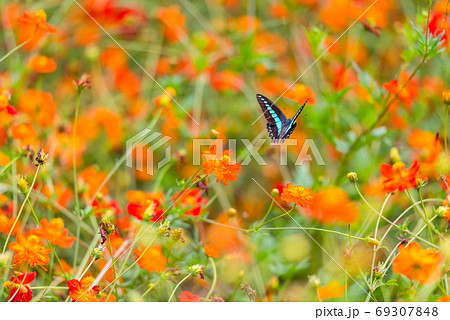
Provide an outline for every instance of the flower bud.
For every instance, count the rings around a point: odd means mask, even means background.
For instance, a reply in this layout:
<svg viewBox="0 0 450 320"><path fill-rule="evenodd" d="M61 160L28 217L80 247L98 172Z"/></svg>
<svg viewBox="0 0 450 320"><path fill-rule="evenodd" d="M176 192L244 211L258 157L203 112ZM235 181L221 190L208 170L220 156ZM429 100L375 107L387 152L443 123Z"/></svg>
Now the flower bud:
<svg viewBox="0 0 450 320"><path fill-rule="evenodd" d="M232 208L229 208L227 212L227 214L229 217L233 217L236 216L237 212L236 209Z"/></svg>
<svg viewBox="0 0 450 320"><path fill-rule="evenodd" d="M446 105L450 105L450 89L448 89L443 91L443 101Z"/></svg>
<svg viewBox="0 0 450 320"><path fill-rule="evenodd" d="M215 130L216 129L211 129L210 134L210 138L213 139L217 139L217 138L219 135L220 134L219 131Z"/></svg>
<svg viewBox="0 0 450 320"><path fill-rule="evenodd" d="M357 181L358 181L358 177L357 173L353 172L349 172L347 175L348 180L353 183Z"/></svg>
<svg viewBox="0 0 450 320"><path fill-rule="evenodd" d="M271 195L273 198L277 198L278 197L280 193L278 188L273 188L271 191Z"/></svg>
<svg viewBox="0 0 450 320"><path fill-rule="evenodd" d="M21 193L23 194L27 194L28 192L28 184L27 180L23 177L20 177L18 181L18 187Z"/></svg>
<svg viewBox="0 0 450 320"><path fill-rule="evenodd" d="M368 236L368 237L365 238L365 240L366 244L370 245L374 245L377 246L381 243L380 242L378 239L374 238Z"/></svg>
<svg viewBox="0 0 450 320"><path fill-rule="evenodd" d="M5 253L1 253L0 256L0 270L4 267L8 265L9 265L11 256L12 256L11 252L7 251Z"/></svg>
<svg viewBox="0 0 450 320"><path fill-rule="evenodd" d="M318 275L312 275L308 277L308 281L313 288L316 288L320 287L321 283L320 279L316 276Z"/></svg>
<svg viewBox="0 0 450 320"><path fill-rule="evenodd" d="M205 266L198 264L197 264L189 267L188 270L193 276L197 276L201 278L202 279L204 279L204 276Z"/></svg>
<svg viewBox="0 0 450 320"><path fill-rule="evenodd" d="M93 249L91 253L91 255L94 259L95 261L101 259L103 254L105 250L105 246L103 245L99 245L99 246Z"/></svg>
<svg viewBox="0 0 450 320"><path fill-rule="evenodd" d="M391 148L390 153L390 158L393 163L400 161L401 161L401 159L398 149L396 147L392 147L394 148Z"/></svg>

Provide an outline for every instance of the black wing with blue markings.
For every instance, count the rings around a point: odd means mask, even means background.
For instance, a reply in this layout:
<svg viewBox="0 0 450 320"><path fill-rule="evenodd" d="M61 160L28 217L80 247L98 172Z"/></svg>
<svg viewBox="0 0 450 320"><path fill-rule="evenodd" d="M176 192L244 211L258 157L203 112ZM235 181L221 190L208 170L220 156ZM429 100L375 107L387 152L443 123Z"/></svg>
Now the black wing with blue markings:
<svg viewBox="0 0 450 320"><path fill-rule="evenodd" d="M283 113L271 100L260 94L257 94L256 97L260 105L264 115L267 121L267 129L269 133L270 138L276 141L280 139L282 132L283 127L289 122L286 117Z"/></svg>

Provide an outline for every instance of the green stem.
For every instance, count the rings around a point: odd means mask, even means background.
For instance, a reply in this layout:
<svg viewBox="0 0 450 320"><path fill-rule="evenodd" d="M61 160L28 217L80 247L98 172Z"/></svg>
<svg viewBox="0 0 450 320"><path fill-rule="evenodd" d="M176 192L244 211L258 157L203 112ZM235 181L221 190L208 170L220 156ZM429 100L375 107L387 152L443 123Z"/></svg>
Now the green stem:
<svg viewBox="0 0 450 320"><path fill-rule="evenodd" d="M76 133L78 117L79 109L80 104L81 90L78 90L77 93L76 107L75 112L73 128L72 139L72 143L73 161L72 165L73 167L72 171L73 175L74 193L75 203L75 214L78 218L76 222L77 227L76 230L76 237L75 242L74 253L73 270L75 270L77 263L78 253L79 247L80 229L80 225L82 218L81 212L80 211L80 207L77 182L77 176L76 153Z"/></svg>
<svg viewBox="0 0 450 320"><path fill-rule="evenodd" d="M191 274L190 272L188 275L187 273L187 276L182 279L175 287L170 296L168 300L168 302L171 302L174 295L179 286L192 275Z"/></svg>
<svg viewBox="0 0 450 320"><path fill-rule="evenodd" d="M156 235L150 242L138 258L126 269L122 272L119 272L119 275L110 283L106 286L105 287L101 292L103 292L109 287L112 285L113 285L129 270L136 264L137 264L140 259L144 256L146 252L153 244L157 238ZM116 259L115 263L117 261Z"/></svg>
<svg viewBox="0 0 450 320"><path fill-rule="evenodd" d="M60 267L62 272L63 272L64 276L65 279L68 280L68 277L66 273L54 246L53 245L48 239L47 242L47 243L50 248L53 252L56 259ZM40 222L36 214L33 206L30 200L31 199L27 199L29 206L30 206L33 217L38 225L40 228L41 226ZM50 275L51 277L51 268L49 273Z"/></svg>
<svg viewBox="0 0 450 320"><path fill-rule="evenodd" d="M448 102L446 105L446 110L444 126L444 137L445 153L448 154L447 137L447 127L449 108L450 104Z"/></svg>
<svg viewBox="0 0 450 320"><path fill-rule="evenodd" d="M381 123L388 112L390 107L393 102L397 100L399 96L402 91L415 75L425 62L426 58L426 54L408 78L402 85L398 91L392 99L388 101L378 116L374 123L361 133L352 143L349 148L347 152L342 159L338 168L336 178L333 184L337 184L342 176L347 165L349 161L353 155L360 147L360 142L369 134Z"/></svg>
<svg viewBox="0 0 450 320"><path fill-rule="evenodd" d="M216 284L217 278L217 272L214 260L210 257L209 260L210 264L211 263L213 271L213 279L210 290L209 291L207 295L206 294L206 299L208 299L214 290Z"/></svg>
<svg viewBox="0 0 450 320"><path fill-rule="evenodd" d="M112 247L109 235L107 235L108 243L111 257L111 261L113 270L114 278L116 277L115 261ZM116 297L118 298L117 283L114 284L114 289ZM109 296L108 297L109 299ZM108 302L108 299L107 300Z"/></svg>
<svg viewBox="0 0 450 320"><path fill-rule="evenodd" d="M158 284L161 280L161 278L159 278L157 282L151 284L147 290L142 294L141 298L143 298Z"/></svg>
<svg viewBox="0 0 450 320"><path fill-rule="evenodd" d="M266 222L263 223L258 226L257 226L253 229L256 231L258 230L265 225L266 225L284 216L288 215L295 209L296 205L294 205L290 210L279 215L271 219Z"/></svg>
<svg viewBox="0 0 450 320"><path fill-rule="evenodd" d="M12 166L23 154L21 153L19 154L12 159L11 160L6 166L4 166L0 172L0 176L1 176L6 172L8 168Z"/></svg>
<svg viewBox="0 0 450 320"><path fill-rule="evenodd" d="M12 233L17 223L18 222L22 212L32 191L37 178L40 167L41 166L37 166L37 168L31 185L30 186L25 198L25 200L23 202L15 220L9 232L2 251L2 255L6 250L7 246Z"/></svg>
<svg viewBox="0 0 450 320"><path fill-rule="evenodd" d="M426 210L423 200L422 193L421 195L420 189L417 189L417 193L418 192L422 207L424 213L424 217L427 224L430 236L431 243L432 242L434 242L432 234L432 230L431 229L429 220L427 211ZM413 202L414 204L414 201Z"/></svg>
<svg viewBox="0 0 450 320"><path fill-rule="evenodd" d="M272 199L271 203L266 213L261 222L261 223L265 223L264 222L269 215L273 207L274 201L274 199Z"/></svg>
<svg viewBox="0 0 450 320"><path fill-rule="evenodd" d="M430 233L430 237L432 241L432 235L431 230L437 234L439 236L440 234L438 230L431 224L426 216L426 213L422 214L419 209L420 208L414 207L416 211L420 218L424 221L428 228ZM412 204L416 203L415 202L408 190L404 190ZM423 198L421 201L422 206L424 207Z"/></svg>
<svg viewBox="0 0 450 320"><path fill-rule="evenodd" d="M12 54L24 46L29 42L31 41L34 36L35 33L37 28L36 28L31 37L25 41L18 45L2 57L0 59L0 63L6 59Z"/></svg>
<svg viewBox="0 0 450 320"><path fill-rule="evenodd" d="M349 234L348 233L340 232L338 231L325 229L312 227L276 227L272 228L263 228L260 230L305 230L318 231L333 234L337 234L348 238ZM350 235L352 239L364 241L366 241L366 238L359 237L352 235Z"/></svg>

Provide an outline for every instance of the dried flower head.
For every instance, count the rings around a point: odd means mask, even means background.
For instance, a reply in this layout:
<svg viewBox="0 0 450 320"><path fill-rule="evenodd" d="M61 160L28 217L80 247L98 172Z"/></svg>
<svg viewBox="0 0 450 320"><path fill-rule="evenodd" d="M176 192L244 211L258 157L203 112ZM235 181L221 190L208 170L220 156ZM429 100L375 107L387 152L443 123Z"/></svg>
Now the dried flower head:
<svg viewBox="0 0 450 320"><path fill-rule="evenodd" d="M102 256L105 251L105 246L101 244L102 245L100 245L93 249L91 253L91 257L93 257L95 261L96 260L102 259Z"/></svg>
<svg viewBox="0 0 450 320"><path fill-rule="evenodd" d="M78 79L73 81L74 86L75 86L78 92L80 92L85 88L91 88L91 77L89 74L85 73L83 73Z"/></svg>
<svg viewBox="0 0 450 320"><path fill-rule="evenodd" d="M252 300L254 301L256 297L257 292L255 291L257 290L252 289L249 283L243 283L245 284L241 284L241 290L246 291L247 296Z"/></svg>
<svg viewBox="0 0 450 320"><path fill-rule="evenodd" d="M188 268L189 273L190 273L195 277L199 277L202 279L204 279L204 276L205 266L198 264L194 265L193 265Z"/></svg>
<svg viewBox="0 0 450 320"><path fill-rule="evenodd" d="M40 148L37 153L35 159L34 164L37 166L44 166L48 164L47 159L48 161L48 154L46 154L43 148Z"/></svg>

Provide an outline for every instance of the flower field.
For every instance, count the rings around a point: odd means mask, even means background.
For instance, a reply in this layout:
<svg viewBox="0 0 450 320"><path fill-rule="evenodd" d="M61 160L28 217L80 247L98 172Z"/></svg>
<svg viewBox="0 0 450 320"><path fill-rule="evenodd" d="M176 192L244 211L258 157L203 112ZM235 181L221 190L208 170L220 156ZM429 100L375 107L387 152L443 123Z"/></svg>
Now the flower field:
<svg viewBox="0 0 450 320"><path fill-rule="evenodd" d="M43 302L229 302L272 301L425 302L450 301L450 165L448 117L450 102L450 26L449 1L333 0L208 0L204 1L42 0L35 1L0 1L0 302Z"/></svg>

